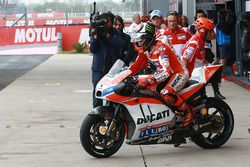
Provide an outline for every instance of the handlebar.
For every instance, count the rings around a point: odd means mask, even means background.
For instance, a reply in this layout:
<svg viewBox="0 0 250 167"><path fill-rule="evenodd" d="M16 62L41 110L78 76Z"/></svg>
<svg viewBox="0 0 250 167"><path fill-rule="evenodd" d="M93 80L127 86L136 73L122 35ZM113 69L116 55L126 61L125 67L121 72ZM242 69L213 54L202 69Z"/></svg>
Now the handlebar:
<svg viewBox="0 0 250 167"><path fill-rule="evenodd" d="M114 91L116 93L122 95L132 95L130 94L136 90L135 86L136 87L137 80L135 76L129 76L120 83L115 86Z"/></svg>
<svg viewBox="0 0 250 167"><path fill-rule="evenodd" d="M132 84L133 85L137 84L137 77L135 76L131 76L127 77L124 81L125 83L131 85Z"/></svg>

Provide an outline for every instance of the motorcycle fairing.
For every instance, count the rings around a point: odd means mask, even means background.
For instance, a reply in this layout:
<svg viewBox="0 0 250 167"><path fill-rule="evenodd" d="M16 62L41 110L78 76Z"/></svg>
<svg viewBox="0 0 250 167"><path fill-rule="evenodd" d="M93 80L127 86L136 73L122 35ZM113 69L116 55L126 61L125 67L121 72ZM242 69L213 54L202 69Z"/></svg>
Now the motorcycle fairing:
<svg viewBox="0 0 250 167"><path fill-rule="evenodd" d="M103 77L103 78L97 85L96 90L96 94L97 98L105 99L106 100L111 101L122 104L126 107L129 113L133 119L135 126L134 132L132 132L132 137L128 139L130 143L131 142L140 141L144 143L148 143L150 138L159 139L160 140L163 135L168 133L170 127L174 124L177 117L175 115L171 109L159 100L152 97L145 97L123 96L116 94L115 90L118 84L131 74L131 70L114 65L112 70L110 70L114 73L109 73ZM221 66L209 66L195 69L192 79L196 80L197 82L180 91L179 93L183 99L187 99L200 90L207 82L211 77Z"/></svg>
<svg viewBox="0 0 250 167"><path fill-rule="evenodd" d="M96 97L99 98L106 100L116 101L123 101L131 98L132 97L120 96L114 93L116 85L122 81L124 79L131 74L131 71L128 69L124 69L126 70L120 70L122 71L113 74L109 73L104 76L98 83L96 87Z"/></svg>
<svg viewBox="0 0 250 167"><path fill-rule="evenodd" d="M167 132L168 128L168 125L172 123L171 122L175 120L175 115L170 108L165 105L153 104L141 103L143 104L138 104L134 106L126 105L125 106L133 119L136 126L134 133L131 139L130 140L132 141L152 136L156 136Z"/></svg>
<svg viewBox="0 0 250 167"><path fill-rule="evenodd" d="M197 92L206 85L211 78L214 74L217 71L223 66L221 65L213 65L209 66L206 66L195 68L192 73L191 78L188 80L193 80L197 82L183 89L179 92L179 95L185 100L189 99L189 98Z"/></svg>

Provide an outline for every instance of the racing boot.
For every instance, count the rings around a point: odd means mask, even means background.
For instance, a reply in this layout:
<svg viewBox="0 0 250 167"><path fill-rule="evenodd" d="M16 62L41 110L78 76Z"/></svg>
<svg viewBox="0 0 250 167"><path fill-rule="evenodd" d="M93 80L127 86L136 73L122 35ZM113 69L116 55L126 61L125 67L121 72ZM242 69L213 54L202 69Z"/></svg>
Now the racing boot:
<svg viewBox="0 0 250 167"><path fill-rule="evenodd" d="M182 118L182 123L184 127L187 127L192 123L193 119L193 115L190 109L181 98L173 94L164 94L162 91L161 93L162 97L168 104L172 104L174 106L178 108L178 110L177 114L181 116Z"/></svg>
<svg viewBox="0 0 250 167"><path fill-rule="evenodd" d="M217 83L212 83L212 85L214 92L214 96L215 98L223 100L226 99L220 92L219 89L219 84Z"/></svg>
<svg viewBox="0 0 250 167"><path fill-rule="evenodd" d="M214 96L215 98L223 100L226 99L219 91L215 91L217 92L214 92Z"/></svg>

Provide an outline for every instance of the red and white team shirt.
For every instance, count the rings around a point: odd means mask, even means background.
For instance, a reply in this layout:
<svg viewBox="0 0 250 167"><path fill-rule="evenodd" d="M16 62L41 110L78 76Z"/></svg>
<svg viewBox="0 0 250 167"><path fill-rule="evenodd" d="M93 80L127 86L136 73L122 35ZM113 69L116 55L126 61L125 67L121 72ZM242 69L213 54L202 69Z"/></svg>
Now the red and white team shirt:
<svg viewBox="0 0 250 167"><path fill-rule="evenodd" d="M205 43L203 39L201 38L199 34L195 34L185 45L182 52L182 60L183 60L187 62L186 67L188 69L189 73L190 77L194 68L198 61L199 63L204 62L205 58Z"/></svg>
<svg viewBox="0 0 250 167"><path fill-rule="evenodd" d="M174 31L168 27L163 29L159 29L156 33L156 38L164 43L168 44L168 45L170 44L176 53L179 57L180 58L181 58L181 54L184 46L186 43L192 36L191 32L185 27L181 27L179 25L176 31Z"/></svg>

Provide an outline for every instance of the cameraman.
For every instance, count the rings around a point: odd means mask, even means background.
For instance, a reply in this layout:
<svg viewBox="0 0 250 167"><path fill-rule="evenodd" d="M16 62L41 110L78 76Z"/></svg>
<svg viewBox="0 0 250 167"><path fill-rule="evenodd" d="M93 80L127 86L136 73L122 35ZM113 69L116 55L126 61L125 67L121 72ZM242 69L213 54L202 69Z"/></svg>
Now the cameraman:
<svg viewBox="0 0 250 167"><path fill-rule="evenodd" d="M93 55L92 68L91 67L92 73L93 95L93 107L96 107L102 105L102 100L96 98L95 95L95 88L100 79L106 74L107 74L110 69L117 59L119 59L119 53L120 49L123 45L123 41L121 35L118 31L113 28L114 15L110 12L107 12L102 14L95 18L93 22L91 23L90 38L90 50Z"/></svg>

